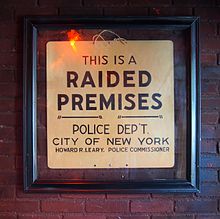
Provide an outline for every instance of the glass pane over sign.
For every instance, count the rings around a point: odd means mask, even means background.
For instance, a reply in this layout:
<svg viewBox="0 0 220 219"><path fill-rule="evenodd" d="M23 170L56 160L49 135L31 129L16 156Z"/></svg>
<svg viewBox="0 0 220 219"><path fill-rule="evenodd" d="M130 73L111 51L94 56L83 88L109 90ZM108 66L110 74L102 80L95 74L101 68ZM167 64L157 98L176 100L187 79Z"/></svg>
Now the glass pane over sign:
<svg viewBox="0 0 220 219"><path fill-rule="evenodd" d="M173 42L169 40L138 40L114 41L49 41L46 46L47 64L46 70L47 78L47 152L48 167L65 169L74 168L83 168L87 169L94 168L170 168L174 166L175 155L174 110L174 73Z"/></svg>
<svg viewBox="0 0 220 219"><path fill-rule="evenodd" d="M24 129L24 191L45 192L117 192L121 193L182 192L199 192L199 180L200 108L199 38L199 19L194 17L153 17L99 18L71 18L59 16L60 17L26 17L24 24Z"/></svg>

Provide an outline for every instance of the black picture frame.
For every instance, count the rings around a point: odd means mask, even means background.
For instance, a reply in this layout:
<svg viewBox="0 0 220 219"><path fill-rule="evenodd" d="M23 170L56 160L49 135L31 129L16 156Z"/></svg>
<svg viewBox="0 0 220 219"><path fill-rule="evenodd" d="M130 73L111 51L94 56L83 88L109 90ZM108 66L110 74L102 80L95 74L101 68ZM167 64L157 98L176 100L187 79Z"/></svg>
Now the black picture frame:
<svg viewBox="0 0 220 219"><path fill-rule="evenodd" d="M23 50L24 54L23 59L23 155L24 177L24 190L27 192L75 192L102 193L106 192L111 193L174 193L199 192L200 185L199 181L200 139L200 78L199 45L199 17L63 17L59 16L53 17L31 16L24 19L24 35ZM73 26L83 28L110 28L116 25L129 26L137 26L154 29L167 29L171 30L182 29L186 30L190 40L190 51L188 55L189 65L187 72L186 86L187 92L187 135L186 176L186 180L159 180L135 182L129 181L125 182L109 181L87 181L59 179L44 180L38 178L38 174L37 149L38 145L37 138L37 112L36 108L37 104L37 46L38 28L42 27L46 29L52 25L56 25L57 27L68 26Z"/></svg>

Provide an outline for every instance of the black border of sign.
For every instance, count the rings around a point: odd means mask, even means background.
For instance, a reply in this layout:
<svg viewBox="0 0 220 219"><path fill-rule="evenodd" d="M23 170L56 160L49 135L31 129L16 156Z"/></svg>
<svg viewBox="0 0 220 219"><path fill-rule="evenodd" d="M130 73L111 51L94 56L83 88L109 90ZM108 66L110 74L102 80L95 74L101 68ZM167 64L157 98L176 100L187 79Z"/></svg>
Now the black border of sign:
<svg viewBox="0 0 220 219"><path fill-rule="evenodd" d="M200 75L199 48L199 17L62 17L57 16L53 17L30 16L24 18L23 76L23 144L24 150L23 154L24 178L24 190L28 192L86 192L101 193L105 192L114 193L165 193L178 192L182 193L189 192L199 192L200 185L199 181L200 137ZM54 179L50 180L38 180L37 147L37 93L37 31L39 27L50 28L51 25L84 28L109 28L117 25L148 27L158 29L167 29L174 30L180 28L186 30L189 35L190 42L190 52L189 56L190 66L188 70L187 81L187 106L188 110L187 115L187 168L187 180L155 180L151 182L117 182L113 181L109 182L80 181L58 180Z"/></svg>

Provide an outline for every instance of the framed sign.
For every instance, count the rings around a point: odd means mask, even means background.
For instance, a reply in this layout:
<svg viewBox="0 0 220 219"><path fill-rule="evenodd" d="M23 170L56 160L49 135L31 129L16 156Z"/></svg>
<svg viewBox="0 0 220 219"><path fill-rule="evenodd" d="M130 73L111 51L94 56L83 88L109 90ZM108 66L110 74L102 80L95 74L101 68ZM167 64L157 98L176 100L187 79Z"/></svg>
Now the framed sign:
<svg viewBox="0 0 220 219"><path fill-rule="evenodd" d="M24 165L24 191L49 192L117 192L124 193L159 192L199 192L199 172L200 118L200 93L198 17L122 17L114 18L106 17L100 18L38 17L26 17L24 23Z"/></svg>

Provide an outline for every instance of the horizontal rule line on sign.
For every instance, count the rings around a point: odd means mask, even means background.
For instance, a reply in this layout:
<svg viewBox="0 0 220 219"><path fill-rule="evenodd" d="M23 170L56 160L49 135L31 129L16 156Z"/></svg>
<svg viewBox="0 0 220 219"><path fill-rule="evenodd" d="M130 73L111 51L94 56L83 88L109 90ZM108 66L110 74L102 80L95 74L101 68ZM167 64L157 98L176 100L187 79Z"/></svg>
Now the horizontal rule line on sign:
<svg viewBox="0 0 220 219"><path fill-rule="evenodd" d="M99 116L61 116L57 118L62 118L67 119L65 118L69 119L73 118L74 119L80 118L78 119L84 119L88 118L88 119L92 118L96 118L100 119L103 117Z"/></svg>
<svg viewBox="0 0 220 219"><path fill-rule="evenodd" d="M144 116L134 115L132 116L121 116L121 118L164 118L160 115L156 116Z"/></svg>

